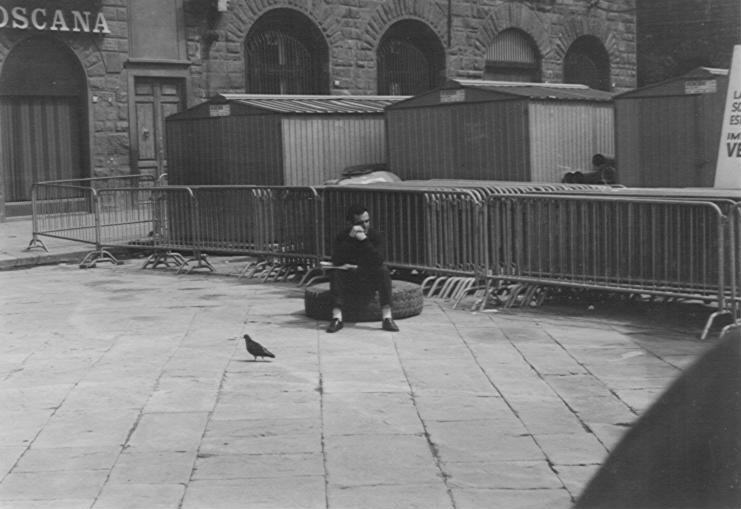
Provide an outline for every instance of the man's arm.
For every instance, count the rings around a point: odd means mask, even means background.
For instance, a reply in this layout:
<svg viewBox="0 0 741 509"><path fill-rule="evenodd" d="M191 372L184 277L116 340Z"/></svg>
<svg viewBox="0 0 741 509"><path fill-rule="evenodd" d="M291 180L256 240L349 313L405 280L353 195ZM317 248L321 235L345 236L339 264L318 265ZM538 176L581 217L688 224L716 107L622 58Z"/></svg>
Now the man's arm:
<svg viewBox="0 0 741 509"><path fill-rule="evenodd" d="M385 249L383 236L377 231L372 229L368 231L366 240L365 240L360 243L363 248L363 257L370 266L381 265L385 260Z"/></svg>
<svg viewBox="0 0 741 509"><path fill-rule="evenodd" d="M331 259L333 265L339 266L347 263L354 262L351 258L349 242L350 238L349 235L349 231L345 230L336 237L334 242Z"/></svg>
<svg viewBox="0 0 741 509"><path fill-rule="evenodd" d="M340 234L335 240L332 255L332 263L338 266L346 264L350 264L368 266L372 267L381 265L385 261L384 244L382 236L376 231L372 229L360 236L362 240L360 240L356 237L350 237L351 230L347 230Z"/></svg>

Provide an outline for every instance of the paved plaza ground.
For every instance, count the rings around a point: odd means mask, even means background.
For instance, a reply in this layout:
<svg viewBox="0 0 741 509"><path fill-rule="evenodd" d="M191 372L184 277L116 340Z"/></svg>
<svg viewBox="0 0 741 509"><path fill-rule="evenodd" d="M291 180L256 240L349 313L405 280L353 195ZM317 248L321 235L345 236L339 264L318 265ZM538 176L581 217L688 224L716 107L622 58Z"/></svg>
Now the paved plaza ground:
<svg viewBox="0 0 741 509"><path fill-rule="evenodd" d="M382 332L379 322L350 324L337 334L326 334L326 325L303 315L303 290L294 283L237 278L241 260L219 259L217 274L177 274L170 268L142 269L142 259L81 270L72 263L0 271L0 507L72 509L333 508L568 508L629 426L676 377L716 339L696 340L707 314L688 307L644 304L615 307L609 303L580 301L537 308L474 312L429 298L421 315L399 321L400 333ZM239 337L246 332L276 353L276 360L253 362Z"/></svg>

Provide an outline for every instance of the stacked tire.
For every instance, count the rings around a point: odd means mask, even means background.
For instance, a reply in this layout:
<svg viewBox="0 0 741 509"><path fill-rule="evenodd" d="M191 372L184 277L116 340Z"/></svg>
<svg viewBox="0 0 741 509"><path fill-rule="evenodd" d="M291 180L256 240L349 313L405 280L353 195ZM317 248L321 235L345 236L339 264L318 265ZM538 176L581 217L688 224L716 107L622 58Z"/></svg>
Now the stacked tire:
<svg viewBox="0 0 741 509"><path fill-rule="evenodd" d="M424 301L421 286L410 282L394 280L392 284L392 299L391 303L392 313L395 319L405 318L418 315L422 312ZM344 320L350 322L381 321L381 309L377 292L372 293L360 293L347 296L342 311ZM304 301L306 315L317 320L331 320L333 303L328 281L308 287L305 291Z"/></svg>

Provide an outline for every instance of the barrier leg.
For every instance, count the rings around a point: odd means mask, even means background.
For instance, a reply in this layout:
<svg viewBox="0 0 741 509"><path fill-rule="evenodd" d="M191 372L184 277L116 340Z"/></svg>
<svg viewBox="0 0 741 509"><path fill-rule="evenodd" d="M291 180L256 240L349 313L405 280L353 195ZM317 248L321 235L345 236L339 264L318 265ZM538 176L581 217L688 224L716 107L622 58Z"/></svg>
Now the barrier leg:
<svg viewBox="0 0 741 509"><path fill-rule="evenodd" d="M437 279L437 276L428 276L422 281L421 286L422 291L424 295L429 296L431 296L427 292L429 291L427 287L433 285Z"/></svg>
<svg viewBox="0 0 741 509"><path fill-rule="evenodd" d="M440 291L442 291L442 287L449 278L448 276L440 276L435 279L435 280L431 287L427 295L429 297L434 297L435 293L438 288L439 285L440 287Z"/></svg>
<svg viewBox="0 0 741 509"><path fill-rule="evenodd" d="M199 254L195 255L184 262L179 268L177 272L180 273L184 271L188 273L192 272L194 270L205 268L215 273L215 269L213 266L208 260L206 254ZM196 262L195 266L191 266L191 262Z"/></svg>
<svg viewBox="0 0 741 509"><path fill-rule="evenodd" d="M142 267L144 269L151 267L151 268L155 268L162 264L167 267L171 266L170 260L178 267L179 267L186 263L186 259L179 253L169 251L165 252L159 251L150 255L146 260Z"/></svg>
<svg viewBox="0 0 741 509"><path fill-rule="evenodd" d="M36 248L40 248L44 250L44 251L48 253L48 249L47 248L41 239L40 239L35 235L34 234L29 244L25 249L25 251L29 251L32 249Z"/></svg>
<svg viewBox="0 0 741 509"><path fill-rule="evenodd" d="M318 277L326 277L324 269L321 267L314 267L306 272L297 285L302 286L309 286L309 281L313 281Z"/></svg>
<svg viewBox="0 0 741 509"><path fill-rule="evenodd" d="M281 266L277 261L273 261L269 263L267 271L263 277L263 282L267 282L269 279L277 277L277 274L281 271Z"/></svg>
<svg viewBox="0 0 741 509"><path fill-rule="evenodd" d="M499 284L498 280L492 280L487 277L484 282L483 295L477 311L484 311L487 309L487 305L493 300L491 299L496 299L494 287Z"/></svg>
<svg viewBox="0 0 741 509"><path fill-rule="evenodd" d="M114 255L104 248L100 248L86 254L82 261L80 262L79 267L81 269L94 268L98 262L110 262L116 265L120 265L124 262L119 261Z"/></svg>
<svg viewBox="0 0 741 509"><path fill-rule="evenodd" d="M709 333L711 327L715 320L719 317L725 315L732 315L731 311L727 310L719 310L714 312L710 315L702 332L700 336L700 341L704 341L707 337Z"/></svg>
<svg viewBox="0 0 741 509"><path fill-rule="evenodd" d="M240 278L244 276L250 278L255 277L255 274L259 271L263 271L267 263L266 261L262 260L263 261L250 262L243 268L238 277Z"/></svg>

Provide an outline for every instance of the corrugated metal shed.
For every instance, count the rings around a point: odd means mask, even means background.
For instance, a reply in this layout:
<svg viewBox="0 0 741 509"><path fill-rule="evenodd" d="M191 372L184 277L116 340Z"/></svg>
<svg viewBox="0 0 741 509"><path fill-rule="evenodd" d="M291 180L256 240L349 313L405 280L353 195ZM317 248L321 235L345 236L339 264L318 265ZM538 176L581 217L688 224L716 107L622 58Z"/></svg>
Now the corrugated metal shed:
<svg viewBox="0 0 741 509"><path fill-rule="evenodd" d="M614 154L612 94L581 85L507 82L476 80L452 80L442 87L386 107L386 116L390 169L405 179L451 178L548 182L560 182L565 173L576 170L590 171L594 154Z"/></svg>
<svg viewBox="0 0 741 509"><path fill-rule="evenodd" d="M385 108L407 97L393 96L325 96L220 94L201 104L167 118L168 181L172 184L196 185L204 184L318 185L329 179L338 177L344 168L355 165L386 162L386 137L383 117Z"/></svg>
<svg viewBox="0 0 741 509"><path fill-rule="evenodd" d="M725 96L728 84L728 70L701 67L681 76L615 96L615 120L617 168L620 182L628 186L651 187L708 187L713 186Z"/></svg>

